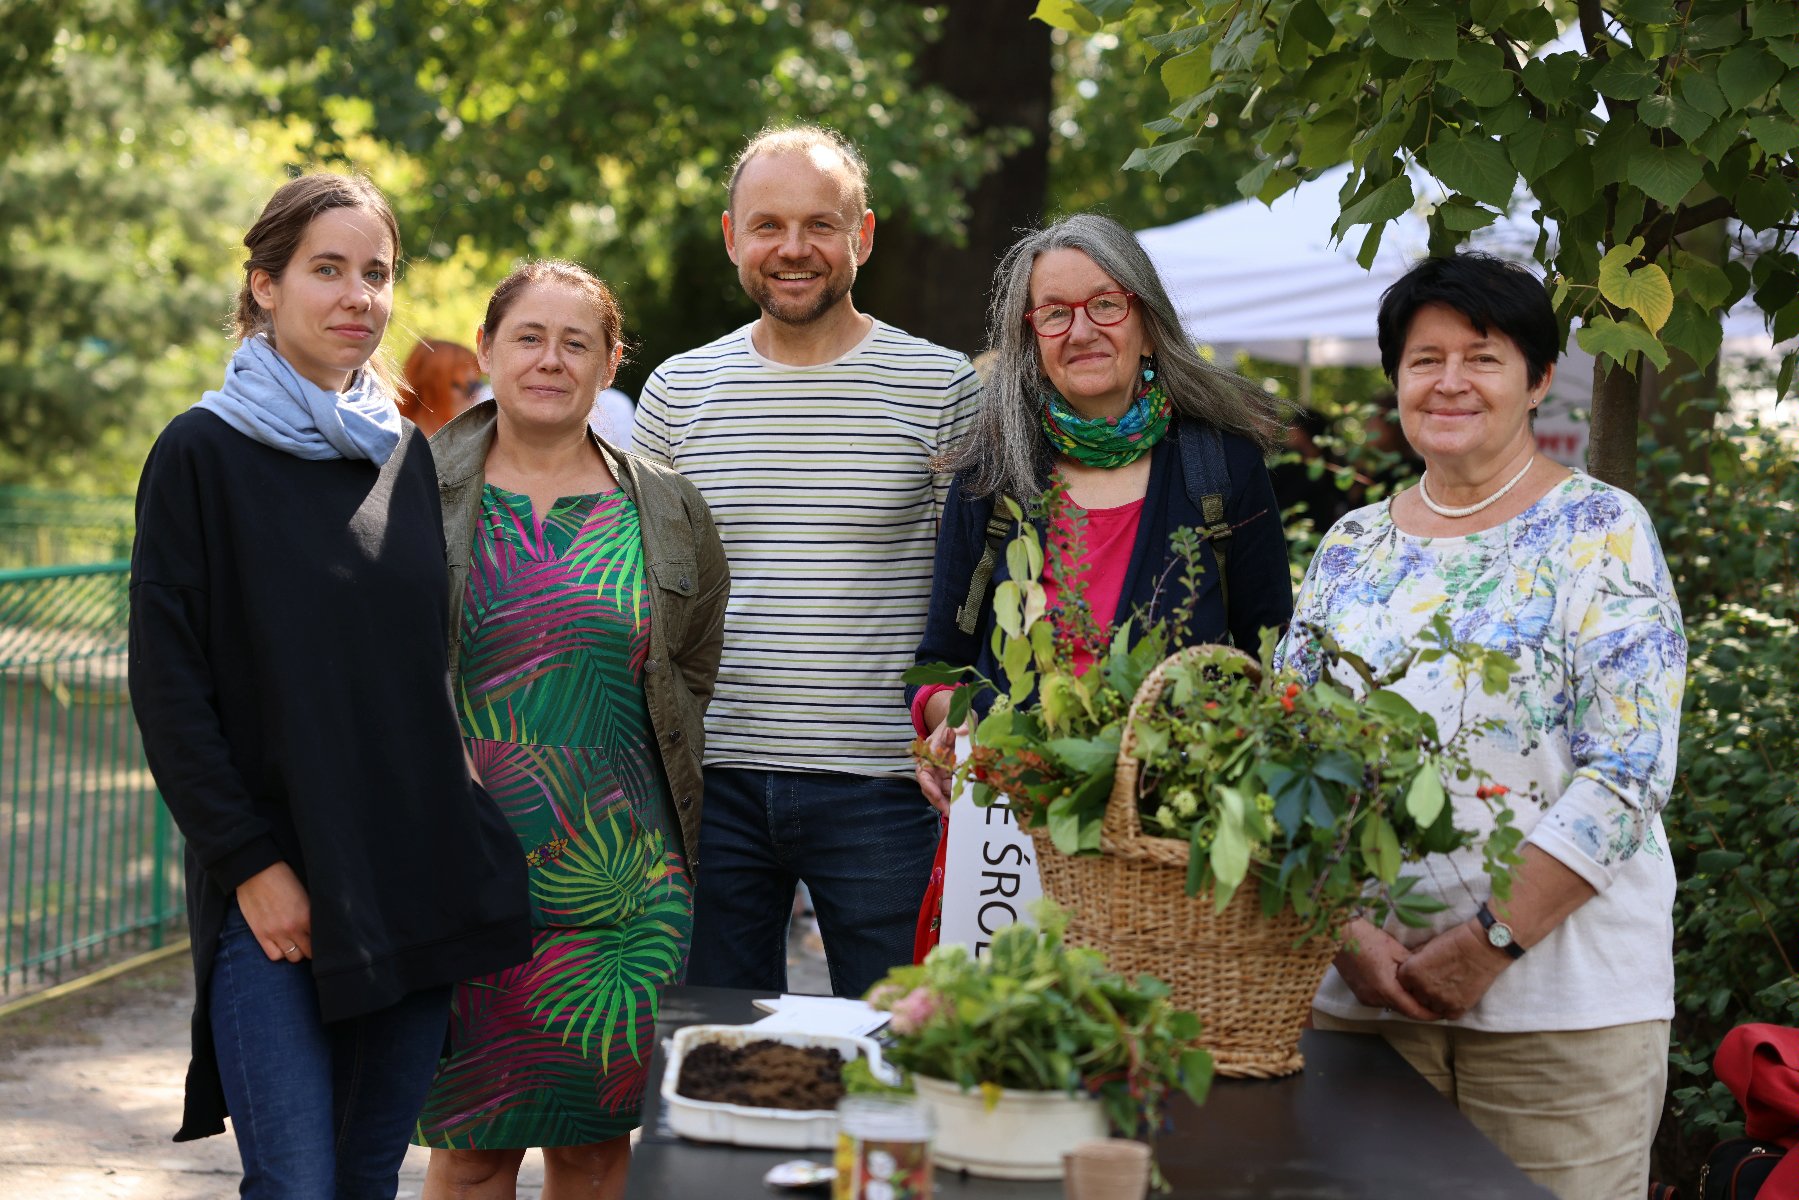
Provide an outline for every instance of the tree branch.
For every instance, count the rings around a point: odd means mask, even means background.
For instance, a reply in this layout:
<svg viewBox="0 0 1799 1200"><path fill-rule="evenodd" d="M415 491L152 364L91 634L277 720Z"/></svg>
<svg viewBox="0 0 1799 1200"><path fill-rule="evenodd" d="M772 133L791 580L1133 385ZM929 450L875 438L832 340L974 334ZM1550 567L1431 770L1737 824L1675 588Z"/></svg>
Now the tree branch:
<svg viewBox="0 0 1799 1200"><path fill-rule="evenodd" d="M1516 44L1501 30L1495 29L1492 35L1493 41L1501 51L1504 64L1519 82L1519 93L1525 97L1534 119L1545 123L1548 119L1547 111L1541 100L1522 87L1523 61L1517 50Z"/></svg>
<svg viewBox="0 0 1799 1200"><path fill-rule="evenodd" d="M1735 214L1734 203L1729 197L1715 196L1699 204L1679 207L1672 215L1672 221L1667 220L1668 213L1658 216L1652 225L1662 227L1660 232L1641 231L1645 237L1644 258L1654 260L1676 236Z"/></svg>

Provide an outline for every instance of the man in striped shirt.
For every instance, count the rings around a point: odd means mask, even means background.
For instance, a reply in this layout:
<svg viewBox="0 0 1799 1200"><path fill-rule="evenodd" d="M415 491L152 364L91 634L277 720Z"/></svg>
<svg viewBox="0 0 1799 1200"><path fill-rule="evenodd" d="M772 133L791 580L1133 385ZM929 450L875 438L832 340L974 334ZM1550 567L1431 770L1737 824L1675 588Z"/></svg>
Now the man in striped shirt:
<svg viewBox="0 0 1799 1200"><path fill-rule="evenodd" d="M966 356L918 339L857 311L850 296L857 269L870 255L875 220L867 204L867 169L856 149L830 130L800 127L766 131L750 141L733 168L723 238L745 291L762 312L751 324L662 364L640 396L635 435L638 452L676 468L700 489L712 509L733 572L723 659L706 722L705 785L689 983L780 991L786 984L786 929L796 878L809 884L836 993L859 996L891 966L910 961L914 923L930 871L939 827L913 776L901 674L911 663L929 602L935 530L949 478L932 473L931 460L966 432L980 387Z"/></svg>

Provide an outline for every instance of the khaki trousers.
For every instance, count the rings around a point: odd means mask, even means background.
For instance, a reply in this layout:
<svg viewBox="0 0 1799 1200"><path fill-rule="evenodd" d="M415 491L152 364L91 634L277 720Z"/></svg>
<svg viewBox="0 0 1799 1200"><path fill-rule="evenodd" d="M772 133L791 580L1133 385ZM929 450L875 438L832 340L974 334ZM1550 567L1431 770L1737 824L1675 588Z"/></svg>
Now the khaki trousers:
<svg viewBox="0 0 1799 1200"><path fill-rule="evenodd" d="M1341 1019L1314 1009L1313 1022L1318 1029L1379 1034L1529 1176L1563 1200L1639 1200L1647 1191L1650 1149L1663 1109L1668 1067L1669 1021L1652 1021L1593 1030L1504 1033L1401 1021L1358 1021Z"/></svg>

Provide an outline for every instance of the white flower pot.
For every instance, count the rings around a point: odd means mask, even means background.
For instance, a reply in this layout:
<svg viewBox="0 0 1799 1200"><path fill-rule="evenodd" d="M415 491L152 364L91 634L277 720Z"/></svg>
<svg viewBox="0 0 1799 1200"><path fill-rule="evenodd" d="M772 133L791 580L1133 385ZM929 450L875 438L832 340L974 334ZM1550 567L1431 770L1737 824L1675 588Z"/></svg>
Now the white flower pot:
<svg viewBox="0 0 1799 1200"><path fill-rule="evenodd" d="M1107 1137L1108 1127L1104 1111L1098 1101L1089 1095L1003 1089L998 1103L989 1111L981 1091L963 1092L956 1083L914 1075L916 1094L931 1106L934 1118L933 1157L937 1164L983 1177L1028 1180L1058 1179L1063 1175L1062 1154L1079 1142Z"/></svg>

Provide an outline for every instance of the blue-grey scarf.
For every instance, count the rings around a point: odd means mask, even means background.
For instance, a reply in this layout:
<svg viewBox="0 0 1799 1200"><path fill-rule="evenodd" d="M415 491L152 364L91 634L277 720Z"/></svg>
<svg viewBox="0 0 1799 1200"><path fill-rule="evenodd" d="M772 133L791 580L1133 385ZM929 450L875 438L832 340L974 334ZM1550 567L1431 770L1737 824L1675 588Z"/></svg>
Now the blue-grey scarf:
<svg viewBox="0 0 1799 1200"><path fill-rule="evenodd" d="M384 464L398 444L402 421L389 390L373 372L365 368L353 375L348 390L331 392L309 381L276 351L266 335L260 332L244 340L229 362L221 389L206 392L196 406L211 411L237 431L265 445L306 460L363 459Z"/></svg>

